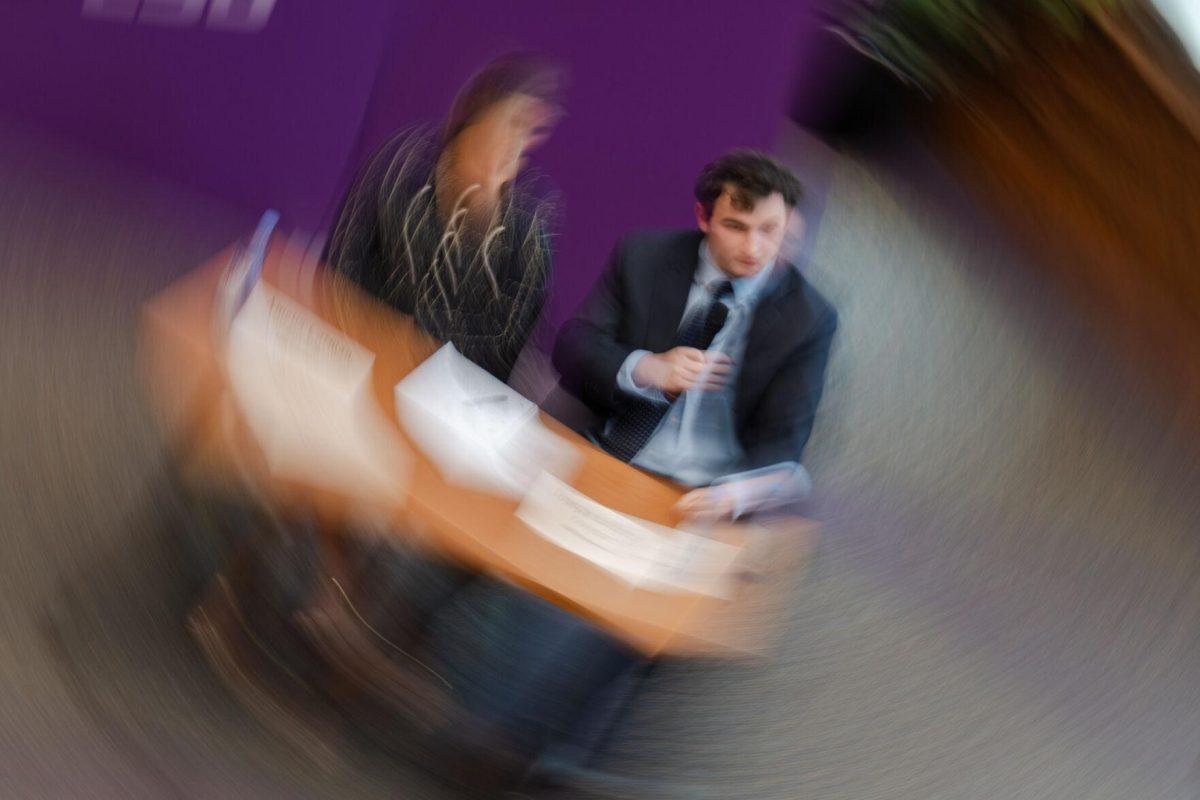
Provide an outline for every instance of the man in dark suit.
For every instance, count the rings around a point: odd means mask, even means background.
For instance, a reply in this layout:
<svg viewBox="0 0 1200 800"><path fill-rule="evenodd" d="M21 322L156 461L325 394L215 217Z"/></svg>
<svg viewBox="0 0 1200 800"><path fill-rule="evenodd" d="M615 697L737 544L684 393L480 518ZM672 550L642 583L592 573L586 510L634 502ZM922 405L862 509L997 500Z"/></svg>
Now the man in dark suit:
<svg viewBox="0 0 1200 800"><path fill-rule="evenodd" d="M565 387L585 402L604 422L591 433L599 445L626 461L696 488L681 500L681 512L701 518L735 517L793 500L807 491L809 482L800 462L818 407L837 316L832 307L780 253L788 227L800 221L794 211L803 190L793 174L774 159L754 151L737 149L705 166L695 185L697 230L634 233L618 244L604 273L573 318L561 328L553 358Z"/></svg>
<svg viewBox="0 0 1200 800"><path fill-rule="evenodd" d="M553 357L565 388L583 400L603 421L590 434L597 444L629 463L694 487L679 503L687 516L709 519L732 518L791 502L807 491L809 482L800 460L812 429L837 319L834 309L780 254L788 229L801 221L794 213L802 188L790 171L763 153L737 149L706 165L695 185L697 230L635 233L621 241L597 284L559 334ZM553 673L581 674L580 665L605 666L575 681L572 699L554 704L573 708L564 731L543 751L534 773L546 781L613 786L647 797L652 787L591 768L603 740L651 666L600 635L581 636L588 627L564 611L550 610L551 619L533 620L522 630L557 637ZM524 684L544 685L537 676L523 676Z"/></svg>

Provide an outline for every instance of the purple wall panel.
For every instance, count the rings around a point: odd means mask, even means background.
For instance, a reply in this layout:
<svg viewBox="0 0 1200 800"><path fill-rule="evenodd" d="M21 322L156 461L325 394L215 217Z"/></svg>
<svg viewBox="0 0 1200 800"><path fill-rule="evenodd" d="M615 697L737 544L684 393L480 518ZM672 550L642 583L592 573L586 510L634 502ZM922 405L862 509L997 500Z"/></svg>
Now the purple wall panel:
<svg viewBox="0 0 1200 800"><path fill-rule="evenodd" d="M254 213L269 205L279 205L294 224L311 227L318 222L345 169L345 159L355 143L389 29L393 3L388 0L341 2L278 1L266 27L253 34L210 30L200 23L181 28L84 18L82 0L8 0L0 41L0 109L130 159L171 178L216 193Z"/></svg>

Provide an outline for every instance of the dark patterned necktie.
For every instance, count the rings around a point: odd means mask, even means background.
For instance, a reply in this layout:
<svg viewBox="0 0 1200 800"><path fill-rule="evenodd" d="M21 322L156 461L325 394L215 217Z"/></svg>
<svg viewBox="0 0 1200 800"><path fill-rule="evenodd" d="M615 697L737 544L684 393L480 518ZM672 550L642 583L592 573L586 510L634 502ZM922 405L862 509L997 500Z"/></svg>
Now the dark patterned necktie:
<svg viewBox="0 0 1200 800"><path fill-rule="evenodd" d="M630 400L624 413L615 418L604 442L606 449L622 460L628 462L645 446L662 419L670 409L670 405L656 404L642 398L635 398ZM677 335L674 347L690 347L702 350L708 349L725 322L728 312L727 306L721 301L732 295L732 283L726 279L710 284L707 288L709 295L706 303L696 309L686 318Z"/></svg>

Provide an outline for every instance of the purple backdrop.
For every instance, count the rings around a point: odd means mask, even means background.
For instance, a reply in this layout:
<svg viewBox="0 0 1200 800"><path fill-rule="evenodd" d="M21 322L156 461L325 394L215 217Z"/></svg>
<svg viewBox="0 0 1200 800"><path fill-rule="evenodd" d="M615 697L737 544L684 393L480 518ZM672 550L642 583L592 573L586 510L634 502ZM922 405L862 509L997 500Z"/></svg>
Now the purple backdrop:
<svg viewBox="0 0 1200 800"><path fill-rule="evenodd" d="M534 162L563 193L564 212L556 249L556 295L551 316L560 320L590 284L617 236L637 226L692 225L690 183L704 161L737 144L767 147L774 141L798 70L807 67L818 27L811 10L819 0L765 0L734 5L685 2L522 0L507 3L370 0L278 0L266 27L254 34L208 30L200 24L177 28L83 18L83 0L7 0L7 25L0 32L0 107L139 162L178 181L211 191L255 214L267 205L280 208L289 224L312 229L327 218L356 164L393 129L441 118L460 84L490 57L512 49L533 49L560 59L570 71L566 118ZM161 7L205 0L104 0L114 5L155 2Z"/></svg>
<svg viewBox="0 0 1200 800"><path fill-rule="evenodd" d="M346 158L355 143L391 22L393 1L318 2L278 0L266 27L254 34L212 30L202 24L175 27L83 17L84 0L5 0L4 26L0 30L0 109L131 160L178 181L212 192L256 214L269 205L281 208L294 224L311 228L319 221L345 169ZM109 0L109 9L133 8L140 0ZM169 8L171 0L155 0Z"/></svg>

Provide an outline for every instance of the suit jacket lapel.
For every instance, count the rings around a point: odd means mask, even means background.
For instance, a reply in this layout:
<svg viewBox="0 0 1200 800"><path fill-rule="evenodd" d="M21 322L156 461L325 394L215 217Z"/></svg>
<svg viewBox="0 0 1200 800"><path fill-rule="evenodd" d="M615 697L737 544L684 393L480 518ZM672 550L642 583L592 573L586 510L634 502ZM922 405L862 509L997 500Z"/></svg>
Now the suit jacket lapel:
<svg viewBox="0 0 1200 800"><path fill-rule="evenodd" d="M805 320L786 320L780 310L781 301L798 288L798 275L794 274L796 268L785 262L779 262L776 267L776 274L770 277L771 284L754 309L754 316L747 334L742 367L739 372L737 393L740 397L757 391L756 383L767 379L769 375L761 375L761 364L773 346L786 346L789 339L780 333L790 328L801 328L806 324Z"/></svg>
<svg viewBox="0 0 1200 800"><path fill-rule="evenodd" d="M667 263L655 272L651 301L648 307L652 311L647 326L647 341L645 347L652 352L664 352L674 346L677 331L683 316L688 296L699 260L699 248L702 235L698 231L696 236L687 238L669 254Z"/></svg>
<svg viewBox="0 0 1200 800"><path fill-rule="evenodd" d="M763 295L755 306L753 318L747 339L747 346L758 343L773 330L774 326L782 322L778 303L796 288L794 272L796 268L788 262L778 261L774 268L774 273L767 278L768 282Z"/></svg>

